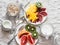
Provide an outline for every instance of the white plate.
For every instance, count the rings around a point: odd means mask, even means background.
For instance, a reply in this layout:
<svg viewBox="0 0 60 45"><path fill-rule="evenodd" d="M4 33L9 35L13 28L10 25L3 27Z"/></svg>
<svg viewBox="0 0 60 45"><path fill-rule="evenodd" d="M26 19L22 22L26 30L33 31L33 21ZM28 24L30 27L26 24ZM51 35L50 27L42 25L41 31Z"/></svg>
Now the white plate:
<svg viewBox="0 0 60 45"><path fill-rule="evenodd" d="M16 29L17 30L16 33L18 33L19 29L26 25L27 24L23 24L19 25ZM19 38L18 37L17 35L16 38L15 38L17 43L20 45L21 45L20 42L21 42ZM37 43L38 39L36 39L35 41L35 45ZM30 45L28 42L26 45Z"/></svg>
<svg viewBox="0 0 60 45"><path fill-rule="evenodd" d="M27 20L27 22L31 24L36 25L43 23L47 18L47 16L43 17L43 20L40 22L41 21L34 23L28 20L28 18L26 18L26 14L24 15L26 20ZM30 4L29 5L24 9L25 11L29 8ZM37 2L35 2L31 3L32 4ZM47 11L46 10L46 12L47 12Z"/></svg>

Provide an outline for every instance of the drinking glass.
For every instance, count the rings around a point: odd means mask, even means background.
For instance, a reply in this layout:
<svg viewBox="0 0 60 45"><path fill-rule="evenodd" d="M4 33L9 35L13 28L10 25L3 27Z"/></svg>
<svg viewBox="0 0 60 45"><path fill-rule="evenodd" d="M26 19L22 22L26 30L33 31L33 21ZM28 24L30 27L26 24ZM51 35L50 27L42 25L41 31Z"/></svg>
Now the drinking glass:
<svg viewBox="0 0 60 45"><path fill-rule="evenodd" d="M55 32L54 35L54 44L56 45L60 45L60 32Z"/></svg>

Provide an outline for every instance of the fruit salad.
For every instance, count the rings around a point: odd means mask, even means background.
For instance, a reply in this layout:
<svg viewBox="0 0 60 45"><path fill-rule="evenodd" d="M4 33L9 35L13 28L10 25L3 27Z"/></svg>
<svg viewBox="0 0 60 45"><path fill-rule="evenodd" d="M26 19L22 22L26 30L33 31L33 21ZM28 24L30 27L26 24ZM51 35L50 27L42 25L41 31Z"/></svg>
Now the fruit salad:
<svg viewBox="0 0 60 45"><path fill-rule="evenodd" d="M47 17L46 8L43 7L42 3L38 2L35 3L30 5L26 11L26 17L30 22L34 23L38 22L42 22L43 19L46 15Z"/></svg>
<svg viewBox="0 0 60 45"><path fill-rule="evenodd" d="M35 27L33 25L29 24L25 25L25 28L22 30L18 32L18 37L20 41L20 44L23 45L27 45L27 44L31 45L35 45L36 39L38 38L38 34Z"/></svg>

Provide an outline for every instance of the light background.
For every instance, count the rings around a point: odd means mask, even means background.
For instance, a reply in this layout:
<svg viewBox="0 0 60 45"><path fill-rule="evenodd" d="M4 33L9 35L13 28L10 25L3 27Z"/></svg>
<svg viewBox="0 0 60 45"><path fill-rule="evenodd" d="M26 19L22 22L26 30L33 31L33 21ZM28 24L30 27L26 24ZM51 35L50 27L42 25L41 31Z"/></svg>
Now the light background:
<svg viewBox="0 0 60 45"><path fill-rule="evenodd" d="M46 22L44 23L49 23L53 25L54 27L54 32L60 32L60 0L39 0L41 2L43 2L41 3L45 6L43 7L46 7L48 15L48 18ZM6 12L6 8L8 4L8 3L12 2L16 2L17 0L0 0L0 18L4 19L2 18L4 17ZM3 44L1 45L6 45L3 43L7 43L12 36L13 35L5 32L2 32L1 28L0 30L0 45ZM22 0L18 0L19 2L20 3L26 4L29 0ZM11 45L17 45L14 39ZM38 1L36 0L30 0L31 2ZM47 45L49 45L48 43ZM51 45L52 45L52 44L51 43Z"/></svg>

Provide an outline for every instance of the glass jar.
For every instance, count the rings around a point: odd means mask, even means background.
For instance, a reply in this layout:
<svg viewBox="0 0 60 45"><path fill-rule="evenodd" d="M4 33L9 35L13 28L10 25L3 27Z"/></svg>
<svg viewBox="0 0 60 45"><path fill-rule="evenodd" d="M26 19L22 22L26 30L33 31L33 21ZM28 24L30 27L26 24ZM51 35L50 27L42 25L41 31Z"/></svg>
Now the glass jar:
<svg viewBox="0 0 60 45"><path fill-rule="evenodd" d="M56 45L60 45L60 32L56 32L55 34L54 32L54 44Z"/></svg>

